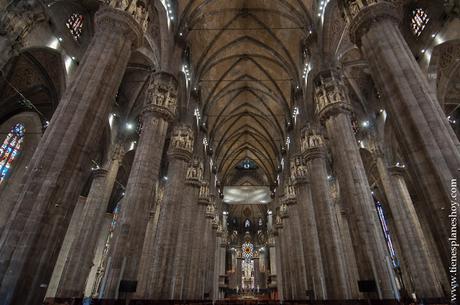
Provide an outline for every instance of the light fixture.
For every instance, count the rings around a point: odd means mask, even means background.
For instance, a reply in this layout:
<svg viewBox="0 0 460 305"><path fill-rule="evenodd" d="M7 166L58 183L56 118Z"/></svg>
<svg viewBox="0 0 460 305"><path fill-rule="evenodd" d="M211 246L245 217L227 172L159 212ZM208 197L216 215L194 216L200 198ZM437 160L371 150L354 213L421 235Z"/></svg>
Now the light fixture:
<svg viewBox="0 0 460 305"><path fill-rule="evenodd" d="M134 126L132 123L126 123L126 129L131 130L135 127Z"/></svg>
<svg viewBox="0 0 460 305"><path fill-rule="evenodd" d="M63 41L63 38L62 37L58 37L58 41L61 42Z"/></svg>
<svg viewBox="0 0 460 305"><path fill-rule="evenodd" d="M365 120L367 121L363 121L362 124L362 126L366 128L367 126L368 128L370 124L369 121Z"/></svg>

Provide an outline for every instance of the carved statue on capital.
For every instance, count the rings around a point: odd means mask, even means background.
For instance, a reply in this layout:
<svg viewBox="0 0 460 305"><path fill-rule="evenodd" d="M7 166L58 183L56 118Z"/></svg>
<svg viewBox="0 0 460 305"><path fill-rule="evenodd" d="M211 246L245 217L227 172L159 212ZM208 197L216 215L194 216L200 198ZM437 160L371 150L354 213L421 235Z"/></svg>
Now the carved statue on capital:
<svg viewBox="0 0 460 305"><path fill-rule="evenodd" d="M191 128L187 126L183 125L177 125L173 130L169 147L168 155L183 159L187 161L191 159L193 151L194 136ZM202 164L200 167L200 161L194 160L189 168L187 172L187 179L197 177L202 177L203 173ZM190 176L188 175L190 171Z"/></svg>
<svg viewBox="0 0 460 305"><path fill-rule="evenodd" d="M344 0L340 2L341 4L341 9L345 19L349 25L350 30L349 31L352 42L359 44L360 38L364 32L368 31L372 23L377 23L384 19L389 18L397 22L399 22L401 18L401 14L395 9L400 1L394 0L389 1L387 0Z"/></svg>
<svg viewBox="0 0 460 305"><path fill-rule="evenodd" d="M326 121L329 117L344 111L348 112L351 110L351 106L346 94L346 88L338 71L334 69L323 71L315 77L315 90L316 112L321 121Z"/></svg>
<svg viewBox="0 0 460 305"><path fill-rule="evenodd" d="M173 75L163 72L158 72L160 73L155 73L149 83L147 91L145 104L144 111L150 111L156 113L167 121L171 122L174 120L177 106L177 94L178 86L177 81Z"/></svg>
<svg viewBox="0 0 460 305"><path fill-rule="evenodd" d="M216 230L218 229L220 221L219 219L219 215L216 213L215 212L211 221L212 227L212 228Z"/></svg>
<svg viewBox="0 0 460 305"><path fill-rule="evenodd" d="M301 144L301 150L303 158L308 161L313 158L320 157L324 157L325 155L326 146L325 141L322 135L317 130L312 128L307 128L309 129L304 130L302 137Z"/></svg>
<svg viewBox="0 0 460 305"><path fill-rule="evenodd" d="M279 216L282 218L287 218L288 216L288 208L286 204L284 203L282 203L279 208Z"/></svg>
<svg viewBox="0 0 460 305"><path fill-rule="evenodd" d="M144 32L146 32L149 24L150 20L147 7L145 2L141 0L127 1L129 0L104 0L104 3L110 7L114 8L119 10L128 12L140 26Z"/></svg>
<svg viewBox="0 0 460 305"><path fill-rule="evenodd" d="M204 181L201 184L199 194L199 200L198 200L200 204L209 204L210 200L209 183Z"/></svg>
<svg viewBox="0 0 460 305"><path fill-rule="evenodd" d="M208 204L206 208L206 218L212 219L214 218L216 209L214 204Z"/></svg>
<svg viewBox="0 0 460 305"><path fill-rule="evenodd" d="M186 182L189 184L196 185L194 186L200 187L200 193L201 191L202 182L203 176L203 170L204 172L203 164L199 159L195 158L193 158L190 163L186 173Z"/></svg>
<svg viewBox="0 0 460 305"><path fill-rule="evenodd" d="M282 207L285 205L289 205L297 203L296 202L296 193L294 185L290 177L286 182L285 186L284 187L284 196L282 202L283 202Z"/></svg>
<svg viewBox="0 0 460 305"><path fill-rule="evenodd" d="M275 228L278 229L279 229L283 227L283 221L281 215L281 210L280 213L276 215L275 220Z"/></svg>
<svg viewBox="0 0 460 305"><path fill-rule="evenodd" d="M303 158L301 155L297 155L291 160L290 164L291 166L290 171L291 175L291 179L294 185L298 183L306 182L308 178L307 168L306 167L304 163Z"/></svg>

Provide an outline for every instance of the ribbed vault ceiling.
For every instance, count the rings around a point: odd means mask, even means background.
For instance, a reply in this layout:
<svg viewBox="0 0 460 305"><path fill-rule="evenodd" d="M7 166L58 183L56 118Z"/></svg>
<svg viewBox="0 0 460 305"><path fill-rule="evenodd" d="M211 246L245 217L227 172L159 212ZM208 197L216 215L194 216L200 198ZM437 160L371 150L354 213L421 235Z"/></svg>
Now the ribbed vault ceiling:
<svg viewBox="0 0 460 305"><path fill-rule="evenodd" d="M263 172L263 182L270 185L276 178L276 171L279 164L280 151L286 140L286 121L292 112L294 104L294 90L302 82L302 42L308 37L311 25L309 12L314 0L180 0L178 10L180 18L179 35L185 38L190 50L190 57L194 83L200 92L201 113L206 122L214 151L218 170L224 184L228 182L235 173L235 166L245 159L252 159Z"/></svg>

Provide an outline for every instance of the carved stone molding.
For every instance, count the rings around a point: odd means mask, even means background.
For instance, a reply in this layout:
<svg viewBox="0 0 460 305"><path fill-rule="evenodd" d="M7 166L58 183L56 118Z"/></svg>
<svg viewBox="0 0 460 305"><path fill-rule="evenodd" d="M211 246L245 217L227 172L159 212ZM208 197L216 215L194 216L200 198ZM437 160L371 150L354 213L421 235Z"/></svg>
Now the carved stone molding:
<svg viewBox="0 0 460 305"><path fill-rule="evenodd" d="M107 32L112 32L119 31L123 36L132 41L134 50L142 46L143 40L143 32L141 28L134 18L127 12L110 7L106 6L101 8L96 12L95 18L95 22L96 34L98 31Z"/></svg>
<svg viewBox="0 0 460 305"><path fill-rule="evenodd" d="M315 93L316 113L322 122L326 121L329 117L334 116L340 113L347 113L351 112L351 106L347 98L345 86L341 77L336 69L319 72L315 79Z"/></svg>
<svg viewBox="0 0 460 305"><path fill-rule="evenodd" d="M349 28L350 38L353 43L360 45L361 38L370 28L373 24L378 23L384 20L390 20L399 24L402 17L400 12L399 12L394 4L388 1L376 0L367 0L368 4L364 4L362 0L351 0L344 7L344 12L349 24Z"/></svg>
<svg viewBox="0 0 460 305"><path fill-rule="evenodd" d="M156 72L150 80L147 91L146 98L144 105L143 113L152 112L165 120L169 122L173 122L176 116L177 100L178 84L176 78L171 74L164 72Z"/></svg>
<svg viewBox="0 0 460 305"><path fill-rule="evenodd" d="M189 127L184 125L180 125L174 127L168 152L169 157L175 158L187 161L191 160L193 152L193 148L194 138L192 129ZM194 160L190 166L195 169L195 171L189 167L189 169L187 172L187 181L190 177L190 179L199 178L200 182L203 174L202 165L200 161Z"/></svg>

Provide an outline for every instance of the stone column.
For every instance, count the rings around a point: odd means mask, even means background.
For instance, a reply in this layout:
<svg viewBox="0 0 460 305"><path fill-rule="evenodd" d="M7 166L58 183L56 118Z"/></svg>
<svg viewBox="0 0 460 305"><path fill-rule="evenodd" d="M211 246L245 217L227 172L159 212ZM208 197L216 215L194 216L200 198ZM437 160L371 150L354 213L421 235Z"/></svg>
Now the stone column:
<svg viewBox="0 0 460 305"><path fill-rule="evenodd" d="M277 266L276 260L277 262L276 251L276 238L272 232L269 232L268 242L267 244L267 248L269 259L269 266L270 274L268 274L269 278L269 284L268 288L277 288L278 284L277 277L277 269L276 264ZM268 216L271 217L271 215Z"/></svg>
<svg viewBox="0 0 460 305"><path fill-rule="evenodd" d="M47 298L52 298L56 297L56 295L60 279L62 275L72 244L74 240L78 235L78 233L81 229L82 217L87 197L80 196L74 209L71 220L68 227L63 243L59 252L59 255L57 260L50 280L48 284L46 295Z"/></svg>
<svg viewBox="0 0 460 305"><path fill-rule="evenodd" d="M281 205L277 214L275 222L275 226L277 230L280 243L279 252L280 263L282 278L282 282L283 300L293 300L292 279L290 270L290 253L287 230L286 226L288 221L288 213L287 206Z"/></svg>
<svg viewBox="0 0 460 305"><path fill-rule="evenodd" d="M15 205L19 207L17 213L12 216L1 237L0 264L0 304L36 304L42 301L46 288L42 288L49 280L73 209L86 176L89 172L91 160L96 154L96 147L106 123L111 103L114 99L132 51L142 43L142 30L130 14L103 6L97 13L95 19L96 31L77 72L72 82L65 92L41 141L28 165L29 170L22 194Z"/></svg>
<svg viewBox="0 0 460 305"><path fill-rule="evenodd" d="M315 90L316 112L320 119L325 125L328 133L340 186L340 191L348 211L349 223L351 227L352 242L358 262L359 280L375 280L379 298L394 298L392 282L393 275L388 263L388 256L384 238L377 215L363 164L351 124L350 111L351 107L345 92L345 86L336 70L327 70L319 73L315 79Z"/></svg>
<svg viewBox="0 0 460 305"><path fill-rule="evenodd" d="M168 299L172 298L172 279L176 242L179 233L177 229L180 213L179 209L180 205L183 200L183 194L178 190L183 190L185 181L192 156L194 136L190 127L183 125L179 125L174 128L168 152L169 167L168 168L168 181L166 185L163 206L160 211L160 215L158 223L156 236L153 244L151 269L141 270L147 276L141 276L143 282L139 284L141 289L138 294L138 297L148 299ZM202 168L196 168L194 175L202 176Z"/></svg>
<svg viewBox="0 0 460 305"><path fill-rule="evenodd" d="M181 212L176 228L179 233L174 254L174 270L172 275L173 299L190 299L190 295L184 293L190 291L186 285L187 276L190 270L190 266L189 262L190 256L197 255L204 255L199 248L197 252L192 252L193 242L197 238L193 235L200 237L200 232L194 232L195 227L194 223L196 220L194 213L197 209L197 203L201 197L209 194L209 189L206 183L202 184L203 164L198 159L194 159L188 169L185 184L183 200L178 202L178 208Z"/></svg>
<svg viewBox="0 0 460 305"><path fill-rule="evenodd" d="M326 150L324 141L322 136L309 129L302 139L302 153L304 160L299 160L294 163L296 166L291 172L295 173L296 181L301 180L306 175L305 171L308 171L312 198L314 213L316 220L323 267L324 277L326 283L327 299L334 300L338 300L349 299L353 297L352 290L356 283L350 283L348 275L349 271L346 267L346 262L344 256L344 250L340 242L340 236L339 231L335 217L334 205L331 199L327 176L328 177L326 166ZM301 161L306 161L305 168Z"/></svg>
<svg viewBox="0 0 460 305"><path fill-rule="evenodd" d="M422 228L405 182L404 175L405 168L399 167L391 167L390 173L397 201L388 202L393 216L397 234L401 241L402 254L402 258L405 262L411 277L414 288L418 298L428 298L445 297L440 283L447 281L443 277L446 275L440 270L438 270L433 262L429 251L429 247L423 233Z"/></svg>
<svg viewBox="0 0 460 305"><path fill-rule="evenodd" d="M158 178L165 139L169 124L174 118L176 106L177 88L177 82L174 76L164 72L154 73L149 84L142 114L142 125L138 143L126 188L125 195L121 202L122 206L119 224L115 231L112 249L112 263L107 284L107 298L117 298L121 280L124 284L136 287L140 259L150 211L155 197L154 191Z"/></svg>
<svg viewBox="0 0 460 305"><path fill-rule="evenodd" d="M203 255L203 249L205 234L205 224L206 220L205 217L206 207L211 201L209 194L209 187L207 183L204 182L200 189L197 205L192 209L191 226L191 233L189 237L191 245L190 254L188 258L188 267L186 277L186 285L184 293L187 299L199 299L203 296L197 291L199 284L204 281L199 275L201 258Z"/></svg>
<svg viewBox="0 0 460 305"><path fill-rule="evenodd" d="M277 276L277 285L278 295L280 300L285 300L285 299L284 292L285 294L284 279L283 266L281 258L282 253L281 251L281 247L282 247L278 229L282 225L281 220L281 218L278 219L278 215L275 219L275 225L274 223L275 229L274 228L275 244L275 253Z"/></svg>
<svg viewBox="0 0 460 305"><path fill-rule="evenodd" d="M99 235L97 233L101 231L104 217L121 162L123 153L120 145L116 145L108 170L101 168L93 171L93 180L89 194L85 204L82 217L80 230L73 242L63 270L56 295L58 297L80 297L83 295L87 278L92 267L93 260Z"/></svg>
<svg viewBox="0 0 460 305"><path fill-rule="evenodd" d="M217 232L219 225L220 219L217 213L218 209L216 207L213 217L210 222L211 222L210 238L207 247L207 253L209 253L206 261L206 265L204 266L205 270L205 278L204 293L209 295L208 299L211 299L215 283L215 271L216 273L215 266L216 255L217 241Z"/></svg>
<svg viewBox="0 0 460 305"><path fill-rule="evenodd" d="M289 216L288 232L286 232L289 236L289 256L290 264L289 279L292 283L293 288L293 294L292 298L295 300L302 300L306 299L306 291L312 289L308 284L315 284L313 278L318 278L322 276L322 272L314 273L313 269L321 270L321 262L318 267L317 263L321 261L320 254L316 257L311 257L309 253L311 249L315 248L315 244L318 242L317 233L315 237L310 231L316 231L316 226L310 222L314 216L307 215L305 202L307 199L302 195L305 195L301 190L296 197L297 185L295 186L291 179L285 179L286 184L282 203L288 206Z"/></svg>
<svg viewBox="0 0 460 305"><path fill-rule="evenodd" d="M450 249L448 241L450 234L450 225L440 225L447 223L450 209L450 191L451 179L457 176L457 171L460 167L460 160L459 143L435 95L431 94L430 87L426 78L419 66L399 29L400 16L394 5L386 1L368 0L366 5L362 0L355 0L343 7L349 26L352 41L357 44L368 61L372 76L383 98L389 117L390 122L402 147L409 169L417 180L420 192L424 198L424 208L427 212L425 216L436 241L446 272L450 261Z"/></svg>

